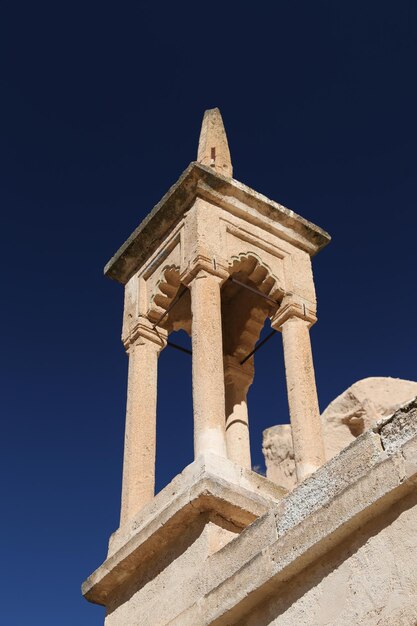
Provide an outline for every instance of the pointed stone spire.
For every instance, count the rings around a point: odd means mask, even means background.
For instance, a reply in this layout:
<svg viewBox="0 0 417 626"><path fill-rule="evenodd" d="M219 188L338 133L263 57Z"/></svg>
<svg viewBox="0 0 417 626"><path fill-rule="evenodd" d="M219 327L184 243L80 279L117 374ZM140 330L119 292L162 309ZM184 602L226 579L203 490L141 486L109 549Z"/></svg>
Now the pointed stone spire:
<svg viewBox="0 0 417 626"><path fill-rule="evenodd" d="M228 177L232 177L233 171L228 143L220 111L217 107L205 111L200 134L198 150L197 161L202 164L211 167L221 174Z"/></svg>

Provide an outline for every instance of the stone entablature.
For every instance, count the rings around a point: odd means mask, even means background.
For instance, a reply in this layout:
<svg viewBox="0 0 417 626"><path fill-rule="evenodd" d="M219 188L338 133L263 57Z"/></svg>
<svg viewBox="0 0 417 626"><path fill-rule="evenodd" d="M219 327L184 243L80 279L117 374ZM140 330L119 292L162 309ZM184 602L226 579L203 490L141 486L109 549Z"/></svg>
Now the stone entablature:
<svg viewBox="0 0 417 626"><path fill-rule="evenodd" d="M325 231L297 214L293 211L257 192L237 180L226 177L212 169L197 162L192 162L180 177L107 264L104 270L106 276L125 285L129 279L157 249L169 234L175 238L174 228L180 225L186 211L190 208L197 197L223 209L228 215L244 219L244 232L251 236L253 226L260 226L262 233L268 223L268 230L279 238L293 243L296 248L305 251L312 257L330 242L330 236Z"/></svg>

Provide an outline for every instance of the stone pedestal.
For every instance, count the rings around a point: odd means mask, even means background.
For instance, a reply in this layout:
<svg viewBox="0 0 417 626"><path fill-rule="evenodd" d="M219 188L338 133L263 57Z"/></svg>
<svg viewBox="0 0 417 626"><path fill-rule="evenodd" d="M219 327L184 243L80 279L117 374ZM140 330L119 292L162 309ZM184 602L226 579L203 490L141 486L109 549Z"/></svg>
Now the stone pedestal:
<svg viewBox="0 0 417 626"><path fill-rule="evenodd" d="M188 607L204 588L209 560L253 522L282 500L287 491L252 471L245 470L223 457L207 454L200 456L126 523L111 535L107 559L89 578L83 585L83 593L89 601L106 606L106 626L124 626L132 624L166 624Z"/></svg>

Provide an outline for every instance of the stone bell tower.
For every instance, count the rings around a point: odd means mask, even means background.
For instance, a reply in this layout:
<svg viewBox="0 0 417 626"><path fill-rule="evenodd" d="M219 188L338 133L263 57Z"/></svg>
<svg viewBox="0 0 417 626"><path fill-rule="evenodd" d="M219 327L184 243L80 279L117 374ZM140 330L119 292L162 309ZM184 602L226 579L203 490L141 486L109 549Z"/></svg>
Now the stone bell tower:
<svg viewBox="0 0 417 626"><path fill-rule="evenodd" d="M129 360L125 442L120 527L110 540L108 559L83 585L86 599L107 606L106 625L167 624L180 612L183 599L176 594L176 574L191 588L195 580L181 559L192 558L203 560L221 548L287 493L284 489L251 471L249 424L246 397L254 376L253 355L265 319L269 317L273 329L282 333L290 415L297 476L299 483L314 472L325 462L309 332L316 319L316 300L310 259L331 240L328 234L312 223L232 178L233 171L227 139L219 109L210 109L204 115L196 161L191 164L107 264L104 274L126 286L122 338ZM170 332L183 328L192 338L192 362L194 441L195 461L155 497L155 473L157 381L158 356L162 349L175 348L170 339ZM158 611L158 619L146 621L144 609ZM171 571L169 582L162 580L167 571Z"/></svg>

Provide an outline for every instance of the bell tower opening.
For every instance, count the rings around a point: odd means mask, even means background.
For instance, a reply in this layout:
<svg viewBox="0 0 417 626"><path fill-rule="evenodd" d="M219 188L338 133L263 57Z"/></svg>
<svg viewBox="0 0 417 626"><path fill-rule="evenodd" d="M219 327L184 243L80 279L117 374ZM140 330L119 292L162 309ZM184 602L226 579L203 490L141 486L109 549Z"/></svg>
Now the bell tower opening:
<svg viewBox="0 0 417 626"><path fill-rule="evenodd" d="M262 452L263 444L263 432L274 424L290 424L285 377L285 372L281 334L272 328L270 319L266 318L256 345L258 349L252 358L254 363L254 380L248 392L248 410L250 418L250 435L252 462L252 469L266 476L265 458Z"/></svg>
<svg viewBox="0 0 417 626"><path fill-rule="evenodd" d="M229 267L230 276L222 288L222 322L224 365L227 454L229 459L250 470L254 464L252 459L253 441L251 445L247 395L254 379L254 356L256 345L265 321L278 310L282 295L278 287L278 281L255 253L243 253L233 259Z"/></svg>
<svg viewBox="0 0 417 626"><path fill-rule="evenodd" d="M157 333L159 328L165 332L164 337L165 348L161 350L158 360L158 389L156 431L155 494L162 489L193 460L192 391L191 357L191 310L190 291L180 281L179 268L173 263L164 268L155 286L148 315Z"/></svg>
<svg viewBox="0 0 417 626"><path fill-rule="evenodd" d="M192 366L190 354L191 350L191 339L185 330L181 329L170 333L168 340L170 344L161 352L158 362L158 392L156 430L156 442L155 493L159 492L178 474L193 461L192 380Z"/></svg>

